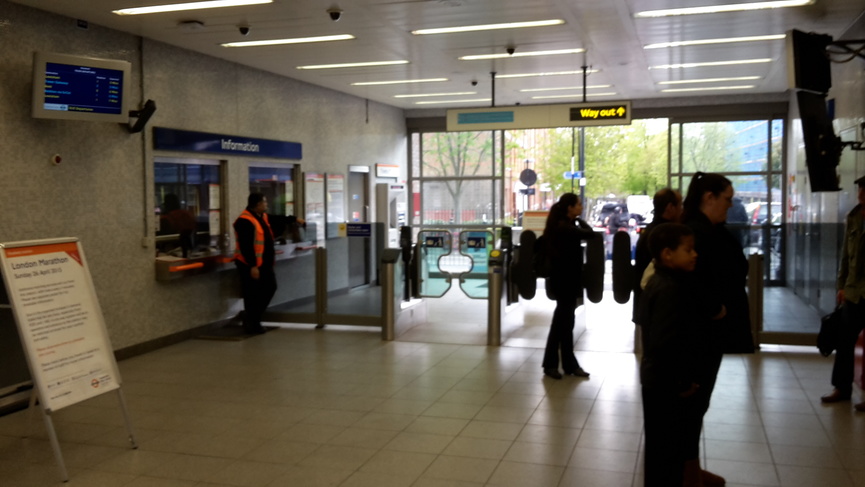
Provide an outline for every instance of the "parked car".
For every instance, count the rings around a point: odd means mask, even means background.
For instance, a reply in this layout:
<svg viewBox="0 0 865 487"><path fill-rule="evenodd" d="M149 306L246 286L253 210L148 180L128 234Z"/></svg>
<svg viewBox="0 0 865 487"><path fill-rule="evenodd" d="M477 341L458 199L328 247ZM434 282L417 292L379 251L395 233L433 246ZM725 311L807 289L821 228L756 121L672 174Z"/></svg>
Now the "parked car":
<svg viewBox="0 0 865 487"><path fill-rule="evenodd" d="M771 238L770 243L773 247L776 245L780 246L780 233L778 228L764 229L763 227L770 225L780 225L782 213L781 202L772 202L771 205L767 202L763 201L749 203L746 207L747 213L749 220L748 222L751 228L750 233L750 245L754 247L762 247L764 232L768 232Z"/></svg>

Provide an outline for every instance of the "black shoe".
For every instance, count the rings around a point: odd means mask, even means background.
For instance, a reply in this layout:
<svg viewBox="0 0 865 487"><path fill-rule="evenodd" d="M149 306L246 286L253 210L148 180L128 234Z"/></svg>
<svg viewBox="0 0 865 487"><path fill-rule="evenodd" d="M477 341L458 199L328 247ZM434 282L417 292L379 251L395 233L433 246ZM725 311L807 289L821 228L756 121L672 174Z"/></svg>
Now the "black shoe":
<svg viewBox="0 0 865 487"><path fill-rule="evenodd" d="M842 391L836 388L834 388L831 392L821 396L821 402L826 403L833 403L847 401L851 399L851 391Z"/></svg>
<svg viewBox="0 0 865 487"><path fill-rule="evenodd" d="M551 378L559 380L563 378L562 374L556 369L550 368L544 368L544 375L545 375Z"/></svg>
<svg viewBox="0 0 865 487"><path fill-rule="evenodd" d="M566 372L565 376L566 375L574 376L575 377L586 378L590 377L590 374L586 371L579 367L574 371L570 372Z"/></svg>
<svg viewBox="0 0 865 487"><path fill-rule="evenodd" d="M249 335L260 335L266 333L267 331L263 326L259 325L256 327L248 326L244 326L244 332Z"/></svg>

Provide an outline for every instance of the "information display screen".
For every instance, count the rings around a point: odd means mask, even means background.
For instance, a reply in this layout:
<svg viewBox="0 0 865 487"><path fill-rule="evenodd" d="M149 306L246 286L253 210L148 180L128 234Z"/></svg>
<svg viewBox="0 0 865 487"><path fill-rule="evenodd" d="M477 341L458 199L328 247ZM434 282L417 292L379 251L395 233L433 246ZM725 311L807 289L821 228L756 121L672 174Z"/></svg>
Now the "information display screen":
<svg viewBox="0 0 865 487"><path fill-rule="evenodd" d="M123 79L124 75L123 71L86 66L81 66L53 63L46 63L43 109L50 110L118 114L122 113Z"/></svg>
<svg viewBox="0 0 865 487"><path fill-rule="evenodd" d="M128 110L129 86L131 74L131 64L125 61L93 58L63 54L37 52L34 56L32 115L37 118L116 122L128 123L129 119Z"/></svg>

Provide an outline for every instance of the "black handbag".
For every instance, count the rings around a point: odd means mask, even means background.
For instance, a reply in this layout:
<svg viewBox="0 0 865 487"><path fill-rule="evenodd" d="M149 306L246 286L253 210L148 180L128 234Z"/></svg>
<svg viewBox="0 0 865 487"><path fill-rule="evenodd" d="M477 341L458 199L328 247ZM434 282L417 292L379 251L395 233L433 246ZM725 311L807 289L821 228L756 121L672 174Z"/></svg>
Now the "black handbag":
<svg viewBox="0 0 865 487"><path fill-rule="evenodd" d="M821 318L821 324L817 339L817 348L822 356L827 357L837 348L837 338L842 325L843 316L842 312L842 308L839 304L832 313L826 315Z"/></svg>

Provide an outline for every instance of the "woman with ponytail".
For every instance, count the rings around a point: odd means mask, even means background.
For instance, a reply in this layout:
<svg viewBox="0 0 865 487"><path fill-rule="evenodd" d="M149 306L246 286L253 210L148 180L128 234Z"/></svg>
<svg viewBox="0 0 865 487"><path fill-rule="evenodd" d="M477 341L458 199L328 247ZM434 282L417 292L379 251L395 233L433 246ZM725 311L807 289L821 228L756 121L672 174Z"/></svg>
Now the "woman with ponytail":
<svg viewBox="0 0 865 487"><path fill-rule="evenodd" d="M556 379L561 379L562 375L559 371L560 356L564 374L588 378L589 374L580 367L573 350L573 330L575 323L574 311L582 302L583 289L582 278L583 256L581 241L596 237L595 233L588 224L578 218L583 209L582 203L575 193L564 193L550 209L543 234L547 253L552 263L551 273L546 283L549 287L556 302L543 360L543 369L546 376Z"/></svg>
<svg viewBox="0 0 865 487"><path fill-rule="evenodd" d="M739 240L725 228L727 210L732 207L734 189L730 180L719 174L698 172L693 177L683 204L683 222L694 231L697 262L694 276L699 286L700 302L707 315L715 317L700 325L703 349L702 358L698 372L699 391L695 394L688 426L684 483L685 487L720 486L726 484L723 478L701 469L699 463L699 442L704 416L708 409L723 353L750 353L755 350L751 330L748 300L745 288L748 271L748 263Z"/></svg>

